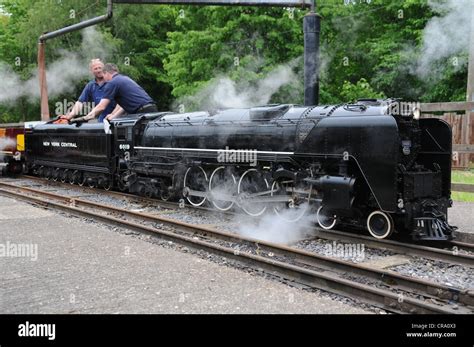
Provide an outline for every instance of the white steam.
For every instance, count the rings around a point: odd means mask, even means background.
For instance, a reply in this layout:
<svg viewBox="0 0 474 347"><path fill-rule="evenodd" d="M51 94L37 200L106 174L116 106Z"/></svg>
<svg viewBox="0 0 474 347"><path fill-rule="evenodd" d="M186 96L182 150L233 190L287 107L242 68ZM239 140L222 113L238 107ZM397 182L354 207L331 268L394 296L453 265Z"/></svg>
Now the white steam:
<svg viewBox="0 0 474 347"><path fill-rule="evenodd" d="M109 42L95 28L90 27L82 31L82 38L81 49L76 52L72 52L64 50L60 52L60 58L53 62L47 65L47 73L48 95L53 98L65 93L73 92L78 82L90 76L88 67L90 59L95 58L107 59L113 50L112 46L106 42ZM22 97L26 97L30 102L34 102L39 98L40 94L38 71L36 70L30 79L24 81L8 66L0 62L0 103L5 103L12 104Z"/></svg>
<svg viewBox="0 0 474 347"><path fill-rule="evenodd" d="M13 102L23 95L24 88L23 87L23 83L21 80L9 66L5 65L0 62L0 103L9 103Z"/></svg>
<svg viewBox="0 0 474 347"><path fill-rule="evenodd" d="M297 86L299 79L296 73L293 71L295 67L302 59L298 58L287 64L280 65L271 71L263 78L249 85L248 81L236 82L226 76L220 76L212 80L205 88L194 95L185 97L179 100L176 104L188 105L192 105L197 109L239 108L244 108L259 105L264 105L269 103L273 95L279 91L283 86L294 85L294 90L301 93Z"/></svg>
<svg viewBox="0 0 474 347"><path fill-rule="evenodd" d="M256 85L249 88L241 89L238 84L228 78L223 77L217 80L216 84L211 87L213 91L210 95L211 101L214 105L226 108L242 108L254 105L259 105L268 104L273 94L274 94L283 86L295 79L295 76L292 70L289 66L283 65L279 66L263 79L258 81Z"/></svg>
<svg viewBox="0 0 474 347"><path fill-rule="evenodd" d="M56 97L63 93L73 92L78 81L85 79L88 75L88 65L87 61L82 61L81 57L77 53L73 53L66 51L61 51L61 58L48 65L46 74L47 78L48 94L49 97ZM38 71L36 71L34 77L25 82L23 90L26 96L30 99L36 99L40 97L39 81L38 76Z"/></svg>
<svg viewBox="0 0 474 347"><path fill-rule="evenodd" d="M4 156L1 152L9 148L10 147L14 147L16 146L16 142L12 139L4 137L3 137L1 138L0 139L0 160L2 160Z"/></svg>
<svg viewBox="0 0 474 347"><path fill-rule="evenodd" d="M430 7L440 15L432 18L428 23L424 29L422 47L413 72L420 77L426 77L433 74L434 64L444 59L467 52L469 49L471 30L474 26L470 23L474 15L474 0L450 0L441 2L430 0L429 3ZM451 62L456 69L468 62L459 56Z"/></svg>
<svg viewBox="0 0 474 347"><path fill-rule="evenodd" d="M274 243L291 244L309 238L312 234L312 228L315 223L314 213L307 211L305 215L300 219L296 221L291 221L299 211L297 210L288 209L284 211L280 211L280 215L275 214L273 211L268 210L267 213L257 218L250 219L246 216L236 216L234 222L238 224L237 232L244 236ZM307 206L300 206L301 209Z"/></svg>

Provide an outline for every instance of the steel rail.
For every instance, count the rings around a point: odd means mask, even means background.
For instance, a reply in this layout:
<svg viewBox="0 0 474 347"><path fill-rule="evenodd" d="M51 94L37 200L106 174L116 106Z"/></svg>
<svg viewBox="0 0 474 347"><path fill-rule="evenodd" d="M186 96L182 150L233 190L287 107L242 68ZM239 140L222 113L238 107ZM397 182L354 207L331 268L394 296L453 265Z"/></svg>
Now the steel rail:
<svg viewBox="0 0 474 347"><path fill-rule="evenodd" d="M315 237L342 242L355 243L364 243L365 246L379 249L383 249L410 256L417 256L437 261L441 260L452 263L465 265L474 267L474 256L469 254L463 254L459 252L463 250L469 252L474 252L474 244L456 241L444 242L440 242L440 246L448 245L453 248L450 250L428 246L420 245L392 240L379 240L369 236L361 235L335 230L326 231L316 227L307 230ZM122 192L107 191L96 188L86 188L80 187L85 192L89 189L105 194L122 198L124 197L138 201L144 201L161 207L174 209L183 208L179 203L165 201L144 197ZM236 213L229 211L219 211L214 209L201 206L197 207L191 207L184 204L184 208L194 209L214 213L220 213L228 215L236 215ZM38 180L44 182L44 179L33 176L22 176L31 179ZM62 183L55 181L46 181L59 185Z"/></svg>
<svg viewBox="0 0 474 347"><path fill-rule="evenodd" d="M435 296L441 299L455 301L472 306L474 293L444 286L382 270L371 269L359 264L355 264L287 247L223 232L206 227L193 225L167 218L153 216L131 211L109 207L71 197L66 197L51 193L22 187L6 187L17 191L1 189L0 193L47 206L51 206L75 214L95 218L110 223L156 234L175 241L182 241L194 248L211 248L215 251L226 254L233 253L231 257L241 261L243 257L255 265L262 266L273 271L278 270L277 274L286 276L292 274L291 279L321 289L346 294L355 294L383 306L387 310L415 313L469 313L473 311L468 307L454 308L444 303L436 305L422 300L414 299L408 296L400 300L400 295L388 290L384 290L344 279L334 273L335 268L339 271L357 273L371 278L385 280L386 283L397 284L396 289L405 290L422 290L424 294L416 293L416 295ZM256 254L237 251L233 248L223 247L211 242L207 242L190 237L156 229L78 208L79 205L95 209L99 208L107 212L131 216L138 219L156 221L171 225L179 230L194 234L199 233L213 239L217 237L222 240L243 243L248 246L256 246L260 253L266 253L267 257ZM31 193L46 196L60 201L67 204L62 204L32 196ZM279 257L286 257L299 265L285 263L277 260L275 254ZM327 285L321 287L323 283Z"/></svg>

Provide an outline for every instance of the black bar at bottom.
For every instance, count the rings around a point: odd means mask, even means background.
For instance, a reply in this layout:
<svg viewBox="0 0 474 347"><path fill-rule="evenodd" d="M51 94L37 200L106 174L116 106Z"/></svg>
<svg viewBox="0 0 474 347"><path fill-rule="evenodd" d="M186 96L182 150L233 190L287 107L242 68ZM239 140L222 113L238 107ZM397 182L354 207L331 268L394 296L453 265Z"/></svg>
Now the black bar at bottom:
<svg viewBox="0 0 474 347"><path fill-rule="evenodd" d="M0 343L2 347L25 345L99 345L110 346L117 342L122 345L131 340L134 345L154 345L161 346L177 344L182 345L186 338L195 345L202 341L207 346L212 340L224 346L232 340L240 345L253 345L260 340L268 347L272 342L279 343L284 336L293 346L303 339L312 343L308 346L338 346L348 342L347 346L383 346L387 344L391 346L413 345L472 346L474 341L472 330L474 323L473 315L456 315L450 316L428 315L310 315L306 316L290 315L181 315L6 315L0 315ZM42 336L32 336L41 332Z"/></svg>

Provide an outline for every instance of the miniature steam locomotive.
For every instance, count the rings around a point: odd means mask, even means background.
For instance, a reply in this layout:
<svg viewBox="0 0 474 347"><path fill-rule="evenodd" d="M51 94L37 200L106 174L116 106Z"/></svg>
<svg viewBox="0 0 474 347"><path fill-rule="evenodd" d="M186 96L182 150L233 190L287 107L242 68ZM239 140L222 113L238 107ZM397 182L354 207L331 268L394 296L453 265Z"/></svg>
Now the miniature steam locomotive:
<svg viewBox="0 0 474 347"><path fill-rule="evenodd" d="M115 188L135 194L163 199L184 199L193 206L208 204L221 211L240 209L252 217L272 213L292 223L310 214L323 229L351 227L362 228L378 239L388 238L393 232L409 234L415 239L443 240L452 238L454 228L447 223L447 210L452 204L450 197L452 141L450 125L439 119L419 119L419 109L399 113L396 100L360 100L356 103L325 106L272 105L247 109L229 109L212 112L139 114L113 120L108 134L101 123L73 125L42 124L26 130L26 166L28 171L49 179L108 189Z"/></svg>

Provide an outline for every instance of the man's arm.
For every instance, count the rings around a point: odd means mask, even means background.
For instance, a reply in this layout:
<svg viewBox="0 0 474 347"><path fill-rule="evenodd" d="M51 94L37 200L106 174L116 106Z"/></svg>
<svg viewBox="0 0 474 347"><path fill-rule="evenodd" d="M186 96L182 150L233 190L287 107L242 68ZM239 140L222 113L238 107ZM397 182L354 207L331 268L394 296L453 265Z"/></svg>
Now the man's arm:
<svg viewBox="0 0 474 347"><path fill-rule="evenodd" d="M84 103L90 101L88 102L92 101L91 98L91 83L88 83L84 88L81 94L78 99L78 100L73 107L65 116L61 117L70 120L79 114L82 109Z"/></svg>
<svg viewBox="0 0 474 347"><path fill-rule="evenodd" d="M71 110L67 113L66 114L63 118L70 120L79 113L82 109L83 103L79 101L77 101Z"/></svg>
<svg viewBox="0 0 474 347"><path fill-rule="evenodd" d="M125 113L126 113L124 109L119 105L117 104L115 108L106 118L106 119L110 121L110 120L120 116Z"/></svg>
<svg viewBox="0 0 474 347"><path fill-rule="evenodd" d="M97 105L90 111L88 115L84 116L83 119L87 121L94 118L99 115L106 109L110 102L110 100L108 99L103 98L98 105Z"/></svg>

